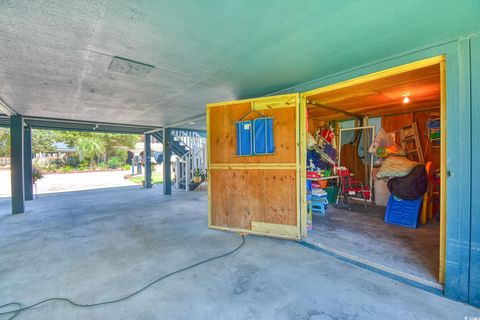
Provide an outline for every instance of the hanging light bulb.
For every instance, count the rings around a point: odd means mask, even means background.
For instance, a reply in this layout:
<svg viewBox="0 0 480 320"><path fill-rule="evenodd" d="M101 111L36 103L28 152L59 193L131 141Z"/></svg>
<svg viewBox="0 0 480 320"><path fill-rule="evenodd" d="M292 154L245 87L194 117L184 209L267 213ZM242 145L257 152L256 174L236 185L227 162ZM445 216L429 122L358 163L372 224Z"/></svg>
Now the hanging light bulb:
<svg viewBox="0 0 480 320"><path fill-rule="evenodd" d="M404 93L403 98L402 100L403 104L408 104L410 101L410 97L409 99L410 94L405 94Z"/></svg>

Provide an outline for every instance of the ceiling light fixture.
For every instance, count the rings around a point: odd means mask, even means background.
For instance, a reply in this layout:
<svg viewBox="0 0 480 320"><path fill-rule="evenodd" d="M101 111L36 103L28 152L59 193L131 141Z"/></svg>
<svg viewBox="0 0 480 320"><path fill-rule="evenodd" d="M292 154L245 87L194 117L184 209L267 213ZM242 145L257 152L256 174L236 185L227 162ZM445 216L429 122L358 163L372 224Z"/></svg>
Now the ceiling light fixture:
<svg viewBox="0 0 480 320"><path fill-rule="evenodd" d="M410 94L408 93L406 93L402 95L403 97L402 101L404 105L405 104L408 104L410 101Z"/></svg>

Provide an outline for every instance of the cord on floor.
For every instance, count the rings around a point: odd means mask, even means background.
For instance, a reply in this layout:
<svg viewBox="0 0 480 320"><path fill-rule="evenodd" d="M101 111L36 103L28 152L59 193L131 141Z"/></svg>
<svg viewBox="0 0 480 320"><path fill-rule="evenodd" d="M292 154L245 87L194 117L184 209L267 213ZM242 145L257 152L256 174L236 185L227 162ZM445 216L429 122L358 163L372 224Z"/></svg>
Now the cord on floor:
<svg viewBox="0 0 480 320"><path fill-rule="evenodd" d="M122 302L139 294L150 287L167 278L211 261L226 257L234 253L244 246L245 242L245 236L241 233L242 241L240 245L234 249L226 253L206 259L186 267L172 272L160 277L141 288L131 293L120 298L89 304L84 304L76 302L68 298L60 297L52 297L24 307L20 302L12 302L0 305L0 310L12 306L17 306L18 308L8 311L0 312L0 317L7 315L11 315L12 316L6 320L11 320L17 317L23 312L34 308L40 305L51 302L64 302L76 307L83 308L88 308L100 306Z"/></svg>

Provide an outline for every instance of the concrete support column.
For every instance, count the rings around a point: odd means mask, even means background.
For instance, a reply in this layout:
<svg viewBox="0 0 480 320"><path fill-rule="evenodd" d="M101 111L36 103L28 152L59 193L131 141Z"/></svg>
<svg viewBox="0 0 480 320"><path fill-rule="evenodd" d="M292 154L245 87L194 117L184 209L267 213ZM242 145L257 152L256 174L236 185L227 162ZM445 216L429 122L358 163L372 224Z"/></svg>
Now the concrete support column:
<svg viewBox="0 0 480 320"><path fill-rule="evenodd" d="M32 151L32 130L30 126L26 126L24 129L24 180L25 200L33 200L33 182Z"/></svg>
<svg viewBox="0 0 480 320"><path fill-rule="evenodd" d="M145 188L152 188L152 172L151 167L152 169L151 162L151 134L145 134L144 137L144 154L145 162L144 160L145 166Z"/></svg>
<svg viewBox="0 0 480 320"><path fill-rule="evenodd" d="M171 128L164 128L163 131L163 191L164 195L171 195L171 158L172 154L171 147Z"/></svg>
<svg viewBox="0 0 480 320"><path fill-rule="evenodd" d="M179 189L180 185L178 179L178 178L181 174L181 169L180 160L177 156L175 163L175 178L176 176L175 183L175 188L178 189Z"/></svg>
<svg viewBox="0 0 480 320"><path fill-rule="evenodd" d="M23 124L24 126L23 116L19 115L15 115L10 118L11 151L11 185L12 213L15 214L24 212L24 197L25 193L24 186L24 131Z"/></svg>
<svg viewBox="0 0 480 320"><path fill-rule="evenodd" d="M191 163L192 163L191 158L189 154L188 153L185 157L185 191L189 192L189 185L191 177L190 176L191 170L192 172Z"/></svg>

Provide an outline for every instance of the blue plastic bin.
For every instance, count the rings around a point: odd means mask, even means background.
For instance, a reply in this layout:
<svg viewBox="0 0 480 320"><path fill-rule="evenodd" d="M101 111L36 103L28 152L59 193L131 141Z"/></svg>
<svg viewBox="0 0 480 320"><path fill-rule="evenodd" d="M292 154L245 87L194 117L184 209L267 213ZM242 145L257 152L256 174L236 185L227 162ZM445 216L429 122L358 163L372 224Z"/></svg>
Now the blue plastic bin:
<svg viewBox="0 0 480 320"><path fill-rule="evenodd" d="M401 199L393 195L390 195L387 206L385 217L384 219L385 223L398 225L407 227L412 228L417 228L418 219L423 197L419 197L418 199L414 200L407 200Z"/></svg>

